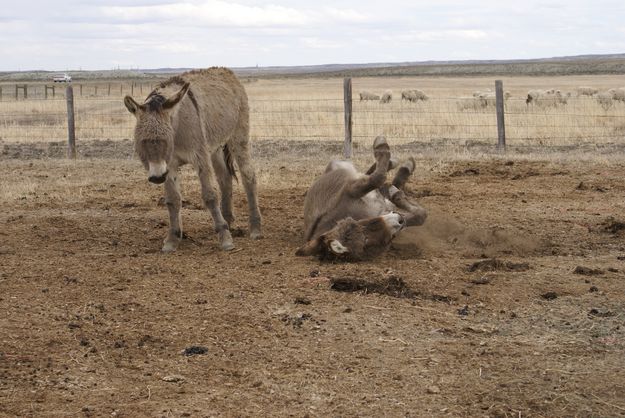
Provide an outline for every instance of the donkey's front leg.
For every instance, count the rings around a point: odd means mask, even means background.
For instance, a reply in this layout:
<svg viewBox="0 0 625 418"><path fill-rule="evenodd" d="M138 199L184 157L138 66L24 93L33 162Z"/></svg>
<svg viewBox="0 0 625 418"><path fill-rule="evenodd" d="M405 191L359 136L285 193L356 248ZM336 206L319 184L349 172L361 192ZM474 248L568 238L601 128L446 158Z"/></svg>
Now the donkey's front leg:
<svg viewBox="0 0 625 418"><path fill-rule="evenodd" d="M168 233L164 241L162 249L163 252L171 252L176 250L182 238L182 226L180 218L180 212L182 199L181 196L177 169L170 171L164 184L165 190L165 202L169 212L170 224Z"/></svg>
<svg viewBox="0 0 625 418"><path fill-rule="evenodd" d="M213 168L207 159L207 163L199 167L198 168L198 175L200 180L202 192L202 198L213 219L216 232L218 233L220 245L223 250L232 250L234 246L228 224L222 214L219 203L219 196L214 186L214 173Z"/></svg>

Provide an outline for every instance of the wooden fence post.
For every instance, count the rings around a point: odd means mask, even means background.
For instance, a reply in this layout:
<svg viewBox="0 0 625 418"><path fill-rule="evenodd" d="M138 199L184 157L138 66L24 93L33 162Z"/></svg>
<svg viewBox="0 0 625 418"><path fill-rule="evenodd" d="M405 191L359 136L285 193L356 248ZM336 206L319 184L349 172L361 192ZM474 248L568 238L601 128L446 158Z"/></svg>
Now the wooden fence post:
<svg viewBox="0 0 625 418"><path fill-rule="evenodd" d="M498 135L498 140L497 149L501 151L505 151L506 147L505 131L504 112L504 98L503 85L502 80L495 80L496 106L497 127Z"/></svg>
<svg viewBox="0 0 625 418"><path fill-rule="evenodd" d="M18 100L18 93L20 89L24 92L23 93L24 99L27 99L27 86L26 84L22 85L17 85L16 83L15 90L15 99Z"/></svg>
<svg viewBox="0 0 625 418"><path fill-rule="evenodd" d="M48 91L52 91L52 96L54 99L55 95L55 86L50 86L46 85L44 86L45 92L45 99L48 99Z"/></svg>
<svg viewBox="0 0 625 418"><path fill-rule="evenodd" d="M109 83L108 86L108 91L107 95L110 96L111 94L111 83Z"/></svg>
<svg viewBox="0 0 625 418"><path fill-rule="evenodd" d="M67 108L68 124L68 158L74 159L76 158L75 137L75 126L74 111L73 88L71 85L68 85L66 89Z"/></svg>
<svg viewBox="0 0 625 418"><path fill-rule="evenodd" d="M352 115L352 81L349 77L344 79L344 112L345 130L344 153L344 159L351 159L352 155L352 128L353 124Z"/></svg>

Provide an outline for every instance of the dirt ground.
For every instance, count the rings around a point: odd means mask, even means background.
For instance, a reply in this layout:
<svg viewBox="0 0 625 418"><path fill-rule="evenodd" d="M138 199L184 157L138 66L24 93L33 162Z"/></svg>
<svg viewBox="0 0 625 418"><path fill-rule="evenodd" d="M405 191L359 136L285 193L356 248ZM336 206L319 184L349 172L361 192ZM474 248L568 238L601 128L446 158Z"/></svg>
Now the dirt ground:
<svg viewBox="0 0 625 418"><path fill-rule="evenodd" d="M625 416L625 159L527 158L519 155L448 159L418 157L418 169L407 192L431 212L425 226L403 231L388 254L367 263L335 264L293 256L302 239L302 207L305 190L334 152L330 148L318 153L287 146L257 156L261 208L264 216L264 240L253 242L246 237L246 205L240 185L235 192L235 251L220 252L208 212L202 209L198 185L190 169L184 172L183 224L187 237L177 252L166 256L159 251L167 226L166 208L159 204L161 188L148 183L141 167L120 144L117 155L87 155L74 162L48 157L5 143L0 163L0 415L5 416L487 416ZM362 168L369 156L361 154L358 161Z"/></svg>

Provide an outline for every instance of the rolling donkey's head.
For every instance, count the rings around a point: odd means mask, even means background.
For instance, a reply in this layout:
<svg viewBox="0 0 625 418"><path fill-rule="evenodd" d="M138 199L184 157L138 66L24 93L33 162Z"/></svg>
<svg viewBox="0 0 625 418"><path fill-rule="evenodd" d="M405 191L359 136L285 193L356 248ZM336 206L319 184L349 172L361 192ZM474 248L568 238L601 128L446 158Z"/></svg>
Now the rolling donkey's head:
<svg viewBox="0 0 625 418"><path fill-rule="evenodd" d="M148 171L148 181L159 184L164 182L168 173L167 165L171 158L173 152L174 132L171 122L171 113L179 102L183 99L191 84L187 82L175 95L166 98L156 90L151 93L143 104L138 104L130 95L124 98L125 107L136 117L136 123L134 135L136 153Z"/></svg>
<svg viewBox="0 0 625 418"><path fill-rule="evenodd" d="M357 221L351 218L347 218L338 222L335 228L310 241L296 251L296 255L301 256L315 255L322 259L339 259L349 261L355 261L373 258L388 249L392 240L398 232L404 228L405 222L401 214L394 212L377 217Z"/></svg>

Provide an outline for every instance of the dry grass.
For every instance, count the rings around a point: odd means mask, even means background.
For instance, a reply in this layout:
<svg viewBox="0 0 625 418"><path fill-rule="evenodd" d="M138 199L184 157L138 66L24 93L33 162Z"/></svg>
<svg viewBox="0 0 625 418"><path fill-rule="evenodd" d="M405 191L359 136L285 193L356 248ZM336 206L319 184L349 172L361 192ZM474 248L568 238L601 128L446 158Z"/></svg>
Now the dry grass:
<svg viewBox="0 0 625 418"><path fill-rule="evenodd" d="M493 144L497 137L494 107L473 106L472 91L494 89L494 79L489 77L438 78L434 77L372 77L353 79L354 107L354 141L366 146L377 134L385 134L396 143L419 141L437 144L469 145L478 143ZM513 77L504 80L504 88L512 94L506 105L506 131L509 145L549 145L611 144L620 142L625 134L625 105L618 102L606 110L593 98L570 97L568 105L548 108L526 106L524 98L528 90L556 88L566 92L582 85L593 86L601 90L621 86L623 80L617 76L563 76L559 77ZM280 139L293 140L326 140L341 141L344 136L344 124L342 86L343 80L339 78L264 79L246 83L251 106L251 135L254 140ZM75 84L76 127L78 140L131 138L134 120L123 106L121 96L130 93L130 84L112 84L110 96L107 83L84 83L83 96ZM29 92L29 99L16 101L6 95L10 89L5 87L4 99L0 104L0 136L1 140L22 142L62 140L66 138L66 105L62 94L57 94L55 99L30 99L34 93ZM358 91L365 90L380 93L388 89L393 90L394 99L390 104L358 101ZM410 103L400 101L401 89L418 88L425 91L431 99L426 102ZM146 96L150 83L141 83L134 91L137 100ZM96 84L99 94L95 95Z"/></svg>

